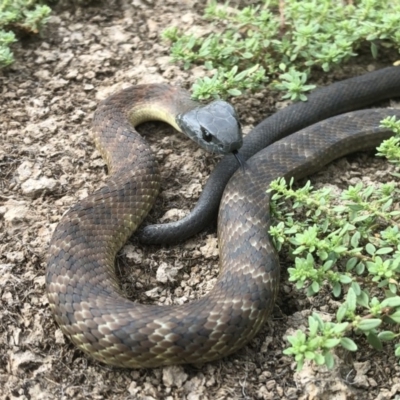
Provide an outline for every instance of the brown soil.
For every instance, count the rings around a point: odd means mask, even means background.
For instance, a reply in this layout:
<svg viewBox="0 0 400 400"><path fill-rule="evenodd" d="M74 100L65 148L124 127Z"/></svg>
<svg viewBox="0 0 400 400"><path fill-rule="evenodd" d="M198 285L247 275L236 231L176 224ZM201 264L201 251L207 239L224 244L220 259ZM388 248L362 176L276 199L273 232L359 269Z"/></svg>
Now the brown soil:
<svg viewBox="0 0 400 400"><path fill-rule="evenodd" d="M159 35L167 25L204 29L199 3L192 1L135 0L130 2L108 2L99 7L78 8L70 5L55 11L42 38L26 39L15 46L16 64L0 74L1 85L0 212L0 322L0 399L191 399L395 399L400 395L400 369L389 345L380 353L361 343L358 353L338 353L337 368L332 372L306 365L301 373L295 373L294 361L281 353L287 345L286 335L303 326L313 309L328 315L333 301L327 292L308 300L287 281L287 275L283 273L279 299L274 315L258 336L246 347L231 357L202 366L182 366L145 370L126 370L101 365L80 352L65 338L52 319L45 291L46 252L51 234L63 213L72 205L100 186L105 176L104 164L90 137L91 118L97 103L112 92L136 83L165 82L189 87L203 71L185 72L169 62L168 49ZM211 229L180 246L155 248L139 246L134 240L124 248L116 263L126 291L144 301L160 304L178 304L203 295L213 286L218 272L216 233ZM141 130L154 132L149 138L160 163L165 183L159 200L148 221L175 219L190 211L217 159L198 149L171 129L161 124L148 124ZM340 160L324 170L315 180L321 186L327 183L343 188L349 183L379 181L385 174L386 163L365 154ZM266 90L261 94L234 99L246 131L283 104L276 104L276 95ZM390 64L395 58L379 63L363 58L354 63L321 78L318 84L325 84Z"/></svg>

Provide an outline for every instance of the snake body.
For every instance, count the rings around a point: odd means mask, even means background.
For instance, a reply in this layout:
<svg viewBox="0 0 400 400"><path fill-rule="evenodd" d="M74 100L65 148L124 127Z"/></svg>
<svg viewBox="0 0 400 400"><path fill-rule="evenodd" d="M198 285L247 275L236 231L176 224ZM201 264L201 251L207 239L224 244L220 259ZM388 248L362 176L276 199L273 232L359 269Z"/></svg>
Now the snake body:
<svg viewBox="0 0 400 400"><path fill-rule="evenodd" d="M332 160L348 153L373 147L392 133L378 125L380 121L386 115L400 116L400 110L363 110L328 119L301 131L262 150L249 159L244 170L238 170L225 189L220 208L218 222L218 234L220 250L220 274L215 286L205 297L181 306L160 306L136 304L123 297L115 275L114 262L116 254L147 213L158 191L159 179L152 155L146 143L129 124L128 117L132 105L122 96L121 101L111 100L102 103L95 116L94 123L95 139L109 166L111 174L103 187L74 206L60 221L51 240L46 278L48 297L53 315L62 330L78 347L98 360L113 365L129 367L152 367L174 364L207 362L233 353L255 336L270 314L277 295L279 276L279 263L277 255L267 233L269 225L269 197L265 192L270 181L279 176L300 178L317 170ZM371 85L380 85L372 80Z"/></svg>
<svg viewBox="0 0 400 400"><path fill-rule="evenodd" d="M248 159L262 149L274 142L315 123L336 115L368 106L381 100L400 96L400 67L388 67L356 77L337 82L328 86L317 89L307 96L307 102L298 102L279 111L259 123L245 138L240 153L244 159ZM160 225L147 226L139 230L138 234L141 242L154 244L161 243L175 243L184 240L205 229L216 218L223 192L229 180L238 167L236 160L232 155L228 155L217 165L207 182L196 205L190 214L181 220Z"/></svg>

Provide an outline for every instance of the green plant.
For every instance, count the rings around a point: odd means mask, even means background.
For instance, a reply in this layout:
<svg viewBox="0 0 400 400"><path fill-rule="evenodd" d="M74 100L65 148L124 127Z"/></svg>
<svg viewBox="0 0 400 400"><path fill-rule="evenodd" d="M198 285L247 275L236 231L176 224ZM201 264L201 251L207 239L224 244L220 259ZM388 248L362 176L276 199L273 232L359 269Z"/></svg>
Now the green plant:
<svg viewBox="0 0 400 400"><path fill-rule="evenodd" d="M15 34L11 31L14 30L24 31L37 34L47 21L48 21L51 10L47 5L42 5L40 1L32 0L3 0L0 6L0 68L11 64L14 60L10 47L11 44L16 41Z"/></svg>
<svg viewBox="0 0 400 400"><path fill-rule="evenodd" d="M174 27L165 30L162 37L171 42L171 60L181 64L184 69L190 68L193 64L202 65L213 75L196 81L194 97L203 98L241 94L244 90L255 90L269 82L271 86L286 93L284 97L294 100L306 100L305 93L315 86L306 84L312 70L319 69L326 71L356 55L356 53L365 43L369 43L373 56L378 57L379 46L399 48L400 34L398 28L398 16L400 12L400 0L392 0L391 5L391 13L387 12L387 3L380 0L361 0L354 4L324 0L286 0L283 8L279 8L279 0L263 0L259 6L249 6L239 9L220 5L215 1L210 3L205 9L205 19L214 21L213 32L206 36L185 33Z"/></svg>
<svg viewBox="0 0 400 400"><path fill-rule="evenodd" d="M271 183L269 191L273 191L272 202L275 219L282 221L271 227L269 232L278 250L284 247L294 259L294 266L288 269L290 281L295 282L297 289L305 289L307 296L315 296L323 288L329 288L340 304L336 309L336 321L325 321L316 313L310 315L308 332L299 331L288 339L291 346L283 352L294 357L300 370L305 360L312 360L331 369L334 364L332 349L339 346L351 351L357 351L357 345L348 335L351 331L365 336L370 344L377 349L382 349L382 342L399 338L400 312L400 298L398 294L400 277L400 231L399 227L400 213L394 205L399 203L399 174L393 173L395 181L365 188L362 184L351 186L341 194L339 203L329 189L314 190L309 182L302 188L294 190L291 181L288 186L284 179L278 179ZM395 132L396 136L382 143L378 150L378 155L387 157L393 164L400 165L400 121L388 117L381 123ZM395 348L395 355L400 357L400 343ZM298 219L299 214L304 215L303 221Z"/></svg>

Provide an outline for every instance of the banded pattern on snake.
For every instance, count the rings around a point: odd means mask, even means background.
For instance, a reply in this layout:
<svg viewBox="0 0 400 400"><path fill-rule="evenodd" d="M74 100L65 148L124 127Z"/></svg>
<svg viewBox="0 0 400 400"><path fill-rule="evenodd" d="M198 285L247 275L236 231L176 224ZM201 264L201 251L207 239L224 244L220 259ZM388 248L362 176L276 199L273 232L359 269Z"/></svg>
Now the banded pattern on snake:
<svg viewBox="0 0 400 400"><path fill-rule="evenodd" d="M114 96L101 104L94 118L95 140L105 157L111 172L105 186L77 204L62 218L51 240L46 280L50 306L55 319L63 331L78 347L98 360L113 365L132 367L152 367L171 364L198 363L214 360L234 352L255 336L270 314L276 297L279 279L279 260L267 233L269 222L269 196L265 193L269 182L279 176L299 178L312 173L334 159L351 152L374 147L391 133L379 126L380 119L388 115L400 116L400 110L363 110L335 117L300 131L258 152L269 138L260 139L260 129L244 143L243 153L246 158L255 153L247 162L244 170L238 170L226 186L220 207L218 222L218 234L220 250L220 274L216 285L205 297L181 306L159 306L136 304L123 297L114 272L114 259L118 251L146 215L158 190L159 180L153 158L147 145L128 122L129 111L133 105L126 102L124 98L119 103ZM337 105L334 112L340 112L400 93L400 68L389 68L350 80L338 86L345 90L341 95L347 98L356 92L365 94L355 104ZM293 105L291 111L282 112L273 124L280 122L286 134L289 119L298 119L302 125L307 116L296 113L307 105ZM319 109L319 117L324 118L330 112ZM334 85L324 93L337 94ZM371 87L363 88L367 82Z"/></svg>

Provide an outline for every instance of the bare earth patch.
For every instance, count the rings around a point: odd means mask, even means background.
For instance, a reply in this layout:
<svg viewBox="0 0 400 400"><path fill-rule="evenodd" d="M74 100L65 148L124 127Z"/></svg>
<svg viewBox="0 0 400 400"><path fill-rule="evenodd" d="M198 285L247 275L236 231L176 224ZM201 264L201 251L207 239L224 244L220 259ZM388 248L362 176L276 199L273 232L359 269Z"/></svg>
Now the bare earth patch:
<svg viewBox="0 0 400 400"><path fill-rule="evenodd" d="M284 271L277 307L270 321L250 344L233 356L202 366L180 366L146 370L126 370L101 365L80 352L65 338L52 319L45 291L45 271L48 242L57 223L68 208L101 185L106 175L104 164L90 137L91 118L98 102L113 92L135 83L164 82L189 87L201 72L188 73L169 63L168 48L160 39L161 30L170 25L206 30L200 19L200 2L190 1L135 0L127 3L115 1L96 7L81 8L70 6L55 11L43 38L26 40L15 46L16 63L6 71L0 72L1 87L0 204L0 399L189 399L394 399L400 397L400 368L389 345L378 353L365 344L357 354L338 353L337 368L332 372L306 365L302 372L296 373L292 359L281 354L287 345L286 336L304 325L313 308L329 314L335 302L326 292L309 301L288 282ZM215 229L208 230L182 245L173 247L142 247L133 239L122 251L117 260L117 266L126 294L145 303L180 304L206 294L215 282L218 272L218 256ZM162 171L164 182L159 200L147 221L165 221L181 217L191 209L217 160L163 124L146 124L141 130L151 142ZM319 185L329 184L342 188L350 183L378 181L387 174L387 163L364 154L337 161L313 179ZM234 100L246 131L284 104L276 104L275 94L265 91ZM368 59L321 77L319 84L325 84L390 64L393 59L379 65Z"/></svg>

